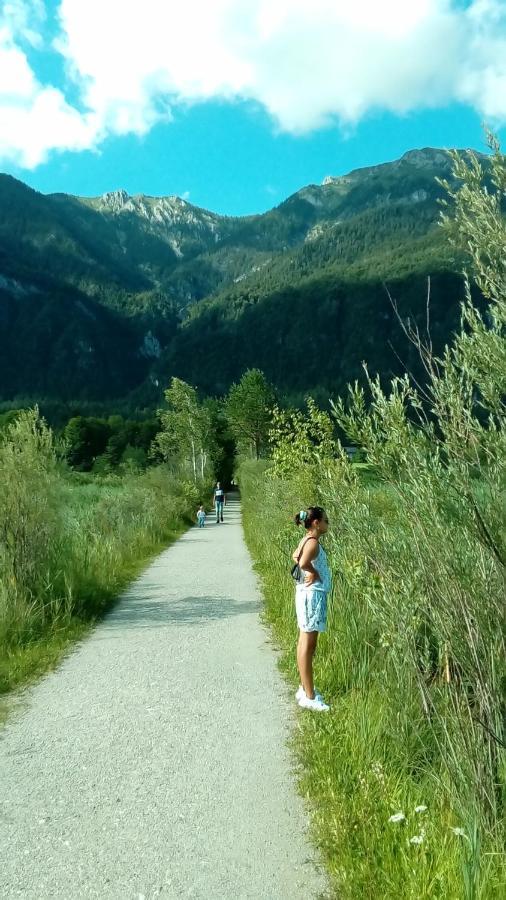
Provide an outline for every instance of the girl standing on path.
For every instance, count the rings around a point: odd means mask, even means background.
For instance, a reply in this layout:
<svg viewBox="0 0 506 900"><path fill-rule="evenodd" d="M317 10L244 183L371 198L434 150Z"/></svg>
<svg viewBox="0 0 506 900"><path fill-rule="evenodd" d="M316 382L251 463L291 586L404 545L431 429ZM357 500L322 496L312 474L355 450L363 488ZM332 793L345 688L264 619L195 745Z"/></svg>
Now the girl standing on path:
<svg viewBox="0 0 506 900"><path fill-rule="evenodd" d="M295 516L295 522L298 526L303 523L307 532L300 542L293 554L294 561L299 564L302 580L296 585L296 610L299 635L297 650L297 665L301 680L301 684L296 694L299 706L321 712L329 710L329 706L324 702L320 694L315 692L313 677L313 658L316 650L318 634L326 630L327 610L327 596L331 586L331 576L326 554L319 542L319 537L328 531L328 518L322 507L309 507L309 510L303 510Z"/></svg>

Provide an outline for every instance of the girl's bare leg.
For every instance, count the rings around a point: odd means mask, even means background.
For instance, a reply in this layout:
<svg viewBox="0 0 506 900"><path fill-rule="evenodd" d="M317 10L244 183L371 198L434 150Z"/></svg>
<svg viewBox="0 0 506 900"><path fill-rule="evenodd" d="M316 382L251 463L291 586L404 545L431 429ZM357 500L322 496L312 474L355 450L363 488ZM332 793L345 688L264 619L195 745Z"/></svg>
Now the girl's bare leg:
<svg viewBox="0 0 506 900"><path fill-rule="evenodd" d="M317 643L318 632L306 632L300 631L297 647L297 665L300 676L301 682L307 697L313 699L315 694L314 693L313 670L312 665Z"/></svg>

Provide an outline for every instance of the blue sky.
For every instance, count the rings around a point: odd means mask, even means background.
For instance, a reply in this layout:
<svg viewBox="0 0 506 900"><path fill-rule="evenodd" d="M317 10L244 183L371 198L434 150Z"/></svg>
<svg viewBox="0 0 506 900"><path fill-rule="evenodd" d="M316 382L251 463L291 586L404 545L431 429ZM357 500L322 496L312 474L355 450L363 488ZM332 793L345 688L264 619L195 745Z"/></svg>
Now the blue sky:
<svg viewBox="0 0 506 900"><path fill-rule="evenodd" d="M91 196L122 187L130 193L177 194L196 204L224 214L240 215L267 210L304 185L357 168L397 158L410 148L427 146L483 148L482 120L489 122L501 136L506 118L506 3L502 0L414 0L409 6L399 0L353 0L215 0L211 5L189 0L177 11L161 0L102 3L97 0L5 0L0 15L0 168L45 193L58 191Z"/></svg>
<svg viewBox="0 0 506 900"><path fill-rule="evenodd" d="M377 114L360 123L351 135L345 137L338 126L329 127L306 136L275 134L265 114L244 104L227 105L208 103L177 114L173 123L156 125L145 137L130 136L109 138L98 153L61 153L32 171L10 166L9 172L42 192L62 191L83 196L96 195L112 189L123 188L130 193L187 196L190 202L222 214L239 215L260 212L273 207L305 184L321 182L326 175L340 175L352 169L395 159L410 148L428 146L485 148L479 116L472 110L455 104L443 110L415 113L402 117L385 114Z"/></svg>

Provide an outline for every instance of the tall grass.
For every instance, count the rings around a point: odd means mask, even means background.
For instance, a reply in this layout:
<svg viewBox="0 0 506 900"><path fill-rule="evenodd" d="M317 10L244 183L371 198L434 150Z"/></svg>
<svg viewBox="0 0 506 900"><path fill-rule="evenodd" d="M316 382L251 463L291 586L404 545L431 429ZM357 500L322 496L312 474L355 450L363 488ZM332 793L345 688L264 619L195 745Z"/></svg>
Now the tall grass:
<svg viewBox="0 0 506 900"><path fill-rule="evenodd" d="M446 671L447 650L439 645L422 613L425 602L424 585L413 581L406 561L410 553L415 564L419 551L411 544L398 500L389 488L366 479L353 480L348 496L334 473L322 490L321 468L312 472L307 468L291 480L273 478L263 465L244 464L240 472L245 534L263 584L267 616L284 651L281 664L294 687L298 681L295 664L296 627L292 584L288 575L290 554L299 538L288 517L311 500L325 503L332 525L325 539L334 570L335 584L330 608L328 632L320 637L315 668L316 684L333 706L328 718L300 713L295 743L302 764L301 788L310 801L316 838L335 881L337 896L345 898L496 898L505 886L502 816L499 800L501 774L495 762L492 768L486 742L457 702L462 689L455 670ZM435 532L430 561L436 572L439 534ZM487 793L492 782L496 795L492 811ZM399 812L406 817L398 822L388 820ZM392 572L392 580L385 584L385 571ZM479 784L476 760L485 783ZM388 596L394 579L398 588ZM414 641L412 653L406 645Z"/></svg>
<svg viewBox="0 0 506 900"><path fill-rule="evenodd" d="M0 692L5 691L57 659L65 646L104 611L119 591L149 557L183 530L196 502L195 490L165 466L101 478L72 472L59 460L52 433L36 410L22 413L3 433L0 445L0 657Z"/></svg>
<svg viewBox="0 0 506 900"><path fill-rule="evenodd" d="M241 474L248 538L265 584L269 614L287 651L286 666L293 672L295 631L291 591L286 574L297 537L287 521L303 505L318 503L326 508L333 526L326 538L336 578L328 632L319 644L317 684L334 702L329 718L301 717L299 749L304 763L304 786L311 797L320 840L342 896L485 898L506 895L504 829L506 770L505 690L506 682L506 293L504 196L506 192L506 159L491 138L493 152L487 181L478 160L453 159L458 188L447 188L454 205L453 216L444 218L452 241L468 253L471 272L488 306L484 314L474 307L466 279L461 328L440 359L433 358L429 339L405 328L419 348L428 378L422 389L407 377L394 380L386 391L377 379L368 378L368 398L357 384L331 406L341 430L363 450L365 465L352 465L333 437L333 420L310 401L306 413L276 410L272 435L272 464L267 474L243 467Z"/></svg>

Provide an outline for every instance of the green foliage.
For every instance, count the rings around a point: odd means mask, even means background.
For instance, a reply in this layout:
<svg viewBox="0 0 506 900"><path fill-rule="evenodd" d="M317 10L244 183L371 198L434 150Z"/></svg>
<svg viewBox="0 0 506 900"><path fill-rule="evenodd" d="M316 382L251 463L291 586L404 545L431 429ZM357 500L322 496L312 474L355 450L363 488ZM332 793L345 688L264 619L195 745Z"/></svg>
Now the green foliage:
<svg viewBox="0 0 506 900"><path fill-rule="evenodd" d="M141 447L137 447L127 444L122 453L121 458L121 464L128 469L139 470L145 469L147 466L147 452Z"/></svg>
<svg viewBox="0 0 506 900"><path fill-rule="evenodd" d="M271 446L272 468L272 475L276 477L286 477L299 470L318 467L326 460L336 455L338 451L338 446L335 441L333 424L327 412L319 410L312 398L308 397L306 401L306 410L282 410L276 407L273 412L272 425L269 432L269 442Z"/></svg>
<svg viewBox="0 0 506 900"><path fill-rule="evenodd" d="M469 288L462 304L462 328L438 356L416 328L409 332L425 366L426 384L422 391L405 375L384 388L379 378L366 375L366 389L357 383L350 387L348 402L338 397L331 407L337 424L364 452L369 470L320 445L332 433L327 419L316 420L301 438L301 414L284 413L273 437L275 459L267 477L245 469L240 476L248 541L258 563L266 594L268 614L287 653L282 663L295 680L293 649L296 628L287 573L291 551L297 540L289 519L302 504L318 503L326 508L332 526L325 538L335 577L328 632L319 643L315 679L324 696L332 698L333 711L323 719L301 718L298 748L303 767L302 786L312 799L317 836L336 881L339 897L494 898L504 892L505 686L506 444L505 396L506 360L506 286L503 275L506 234L499 212L506 182L506 161L496 146L492 169L492 189L483 183L487 177L476 160L455 162L460 184L444 222L488 303L484 313L474 307ZM290 429L299 448L299 454L290 447ZM310 440L316 428L323 441Z"/></svg>
<svg viewBox="0 0 506 900"><path fill-rule="evenodd" d="M141 421L124 420L119 414L106 418L77 416L70 419L63 431L63 440L68 464L79 471L107 471L116 469L123 462L128 447L131 451L130 458L135 459L142 469L147 465L147 453L159 429L159 424L153 419Z"/></svg>
<svg viewBox="0 0 506 900"><path fill-rule="evenodd" d="M67 445L67 458L70 465L78 469L90 469L95 458L104 452L110 435L110 430L107 423L98 419L79 416L71 419L64 430L64 439Z"/></svg>
<svg viewBox="0 0 506 900"><path fill-rule="evenodd" d="M0 413L0 431L7 427L16 421L22 411L21 409L11 409L5 412Z"/></svg>
<svg viewBox="0 0 506 900"><path fill-rule="evenodd" d="M265 215L239 218L220 217L172 200L170 217L159 216L154 198L142 198L142 210L128 210L102 200L81 200L64 195L43 197L10 177L0 175L0 268L4 277L0 291L4 339L0 361L0 381L4 398L26 395L30 402L64 400L109 401L109 408L125 397L130 406L159 407L168 375L183 379L207 394L224 395L248 368L260 368L271 382L300 402L309 389L325 398L361 375L361 362L366 357L372 370L387 378L412 367L417 378L423 375L414 354L403 340L383 287L388 282L403 317L420 323L425 313L423 280L432 274L433 345L439 350L455 326L461 291L461 255L448 248L437 225L437 199L443 192L433 176L446 176L450 158L438 151L424 151L388 165L361 170L321 186L308 186ZM100 412L79 410L76 414L100 416ZM175 240L182 256L174 253Z"/></svg>
<svg viewBox="0 0 506 900"><path fill-rule="evenodd" d="M173 377L170 386L164 393L168 408L157 411L162 428L154 439L152 452L166 461L177 459L187 469L194 481L212 477L210 470L209 451L213 443L212 432L212 420L209 407L199 403L195 388L180 379Z"/></svg>
<svg viewBox="0 0 506 900"><path fill-rule="evenodd" d="M3 486L0 496L0 569L2 576L0 603L5 607L9 596L9 603L15 608L26 602L29 607L31 601L39 595L45 581L48 556L56 563L57 547L50 546L50 535L61 528L60 499L58 488L57 461L52 434L36 410L21 411L16 418L3 432L0 439L0 479Z"/></svg>
<svg viewBox="0 0 506 900"><path fill-rule="evenodd" d="M439 179L450 199L441 201L444 211L441 217L441 222L452 245L465 256L473 276L484 296L494 302L506 295L506 262L504 258L504 247L506 243L506 223L504 217L504 199L506 192L506 166L496 138L489 132L488 143L493 155L487 159L487 168L472 151L463 156L454 151L450 154L453 164L454 183L450 184L446 179Z"/></svg>
<svg viewBox="0 0 506 900"><path fill-rule="evenodd" d="M256 369L250 369L244 373L238 384L233 384L225 401L225 414L230 430L236 441L239 452L244 452L259 459L267 443L267 437L272 415L271 408L274 402L274 390L260 370Z"/></svg>
<svg viewBox="0 0 506 900"><path fill-rule="evenodd" d="M59 461L52 432L35 410L22 411L0 436L0 477L3 487L0 493L0 692L5 691L56 660L67 644L103 611L146 559L181 531L194 514L196 491L165 466L152 467L144 472L137 468L138 457L127 454L130 463L121 477L109 474L99 478L69 470Z"/></svg>
<svg viewBox="0 0 506 900"><path fill-rule="evenodd" d="M210 420L209 445L209 455L215 477L226 485L230 484L233 475L234 457L236 446L234 438L230 432L228 422L226 418L223 400L212 397L208 397L203 400L203 405L206 409Z"/></svg>
<svg viewBox="0 0 506 900"><path fill-rule="evenodd" d="M301 278L296 278L296 269L269 289L242 287L242 293L223 293L214 300L200 304L193 318L182 324L175 340L157 365L161 371L172 371L196 385L203 393L226 393L230 384L237 381L245 370L258 367L278 391L300 403L308 392L317 393L327 403L330 395L344 391L348 382L357 379L365 384L362 363L367 357L371 373L379 372L383 380L408 369L420 381L425 380L425 373L415 349L403 334L385 289L385 282L397 304L400 317L423 329L426 318L427 275L431 274L432 339L436 350L440 350L459 321L459 301L465 292L462 277L433 267L433 261L426 260L420 272L413 272L415 261L411 252L412 271L401 275L396 270L397 255L387 256L389 272L366 272L360 276L346 268L328 267ZM194 360L205 356L207 365L196 369Z"/></svg>

